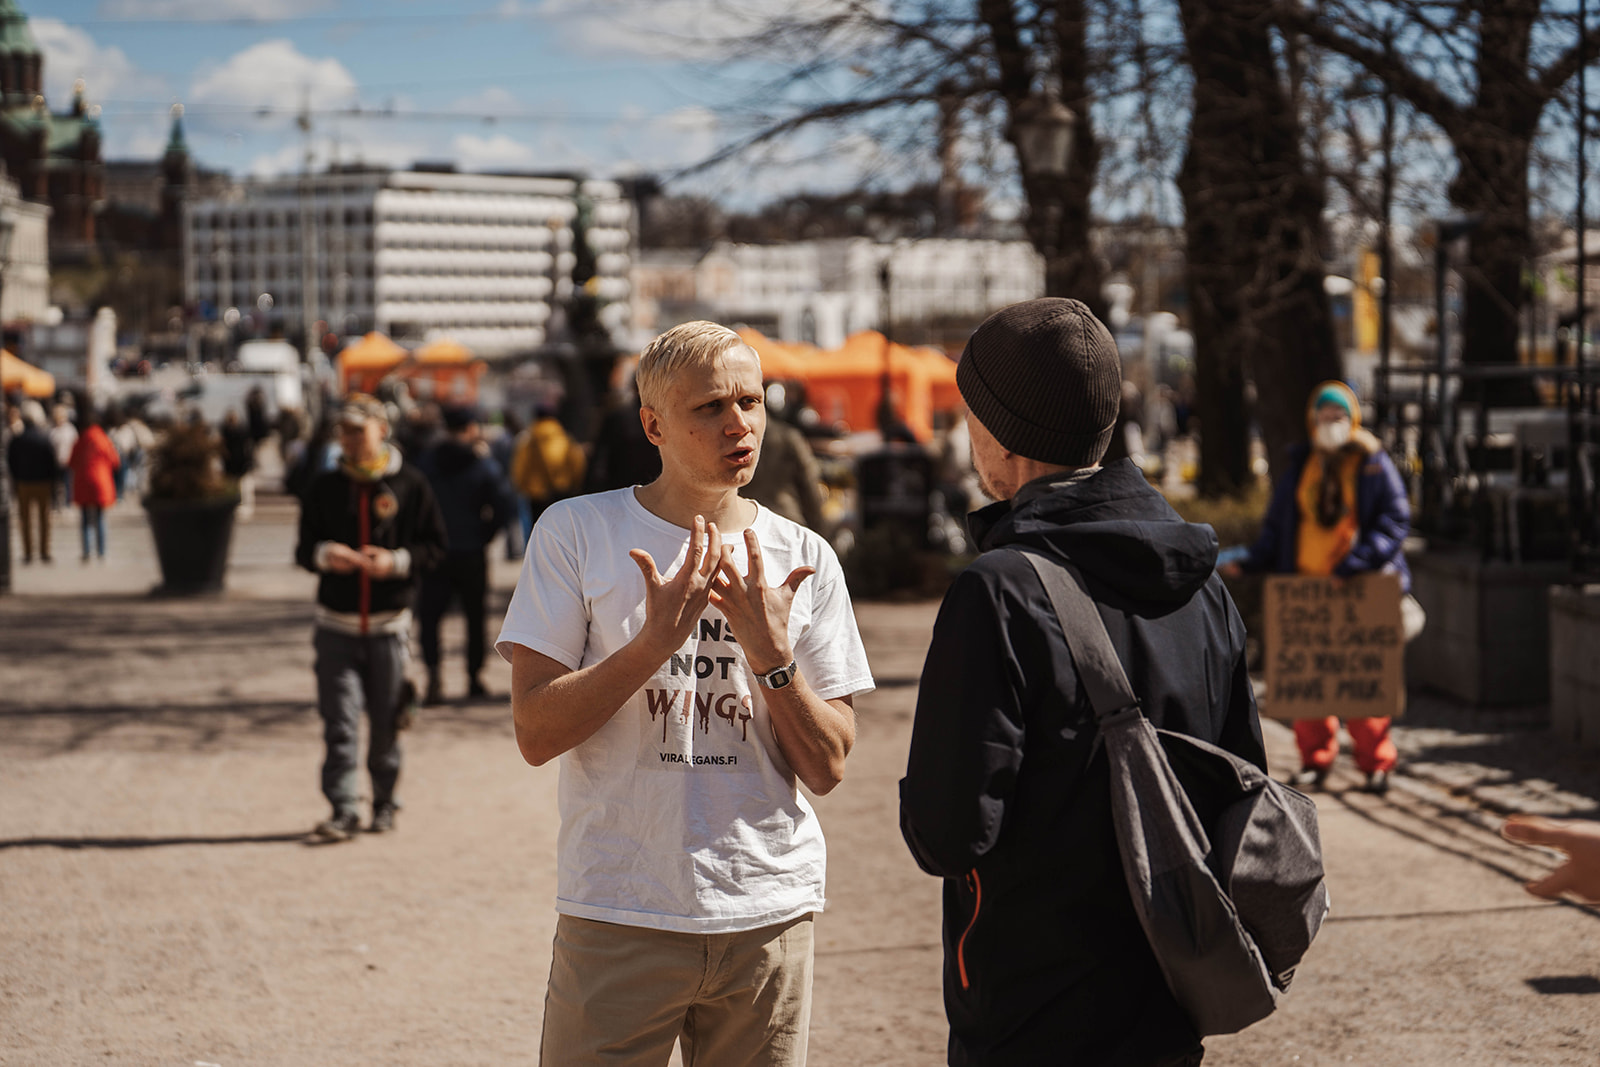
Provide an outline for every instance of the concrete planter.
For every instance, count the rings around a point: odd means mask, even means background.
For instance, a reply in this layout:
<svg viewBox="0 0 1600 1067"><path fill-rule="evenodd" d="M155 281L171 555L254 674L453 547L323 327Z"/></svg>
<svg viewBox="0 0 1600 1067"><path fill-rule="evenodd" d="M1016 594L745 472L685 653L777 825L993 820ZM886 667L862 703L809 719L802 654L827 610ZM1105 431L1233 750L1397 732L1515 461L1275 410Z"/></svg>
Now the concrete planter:
<svg viewBox="0 0 1600 1067"><path fill-rule="evenodd" d="M164 583L152 592L161 596L195 596L221 593L223 589L229 554L235 511L240 502L237 496L200 500L145 500L144 504L157 551Z"/></svg>
<svg viewBox="0 0 1600 1067"><path fill-rule="evenodd" d="M1551 725L1554 732L1586 750L1600 749L1600 584L1580 588L1561 587L1550 590L1549 604L1551 704Z"/></svg>
<svg viewBox="0 0 1600 1067"><path fill-rule="evenodd" d="M1407 678L1479 706L1533 705L1548 702L1551 693L1549 588L1566 580L1569 572L1565 563L1524 563L1515 565L1483 560L1476 555L1427 551L1412 558L1413 592L1428 615L1426 628L1407 649Z"/></svg>

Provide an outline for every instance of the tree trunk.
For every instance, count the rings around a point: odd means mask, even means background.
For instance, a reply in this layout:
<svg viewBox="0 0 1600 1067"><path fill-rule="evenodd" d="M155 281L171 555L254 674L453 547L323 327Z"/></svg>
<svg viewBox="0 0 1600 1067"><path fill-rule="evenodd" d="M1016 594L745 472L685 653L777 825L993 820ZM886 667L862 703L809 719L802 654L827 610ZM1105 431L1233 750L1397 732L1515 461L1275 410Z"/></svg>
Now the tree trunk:
<svg viewBox="0 0 1600 1067"><path fill-rule="evenodd" d="M1045 237L1058 253L1047 262L1046 296L1070 297L1084 302L1104 322L1110 309L1102 294L1104 280L1101 264L1090 243L1090 198L1097 175L1100 152L1089 106L1090 98L1086 0L1056 0L1054 25L1061 99L1078 117L1067 173L1055 194L1061 203L1055 232Z"/></svg>
<svg viewBox="0 0 1600 1067"><path fill-rule="evenodd" d="M1090 245L1090 198L1098 167L1099 149L1089 108L1086 0L1055 0L1053 21L1060 97L1077 117L1066 176L1050 179L1028 172L1018 151L1019 170L1028 211L1025 227L1030 243L1046 258L1045 294L1079 299L1104 321L1109 310L1101 294L1103 279L1100 264ZM1012 0L979 0L979 14L988 31L998 73L998 89L1007 107L1007 140L1018 150L1015 127L1009 119L1034 90L1029 56L1021 40Z"/></svg>
<svg viewBox="0 0 1600 1067"><path fill-rule="evenodd" d="M1508 5L1513 10L1485 20L1479 43L1477 100L1449 130L1459 167L1449 189L1452 205L1464 215L1476 216L1480 222L1469 235L1466 262L1460 268L1464 286L1461 359L1464 365L1517 362L1520 313L1524 300L1523 275L1532 254L1529 179L1531 143L1544 103L1527 74L1531 28L1539 5L1525 1ZM1475 381L1463 381L1461 398L1504 407L1538 403L1531 382L1525 380Z"/></svg>
<svg viewBox="0 0 1600 1067"><path fill-rule="evenodd" d="M1265 0L1179 0L1194 85L1189 148L1178 184L1184 200L1190 304L1195 338L1201 431L1201 493L1209 496L1242 493L1252 484L1248 460L1249 422L1242 392L1247 373L1256 383L1257 405L1270 467L1277 468L1288 443L1305 438L1304 407L1312 386L1340 371L1320 261L1322 192L1301 158L1298 122L1280 83L1274 61Z"/></svg>

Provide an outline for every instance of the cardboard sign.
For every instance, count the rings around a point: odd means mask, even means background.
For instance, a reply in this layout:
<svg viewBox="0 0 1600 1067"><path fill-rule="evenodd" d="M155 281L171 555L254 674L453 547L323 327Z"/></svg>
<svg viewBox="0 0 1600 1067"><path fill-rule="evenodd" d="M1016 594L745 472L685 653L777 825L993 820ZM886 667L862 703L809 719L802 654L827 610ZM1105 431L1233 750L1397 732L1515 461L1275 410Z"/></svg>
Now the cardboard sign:
<svg viewBox="0 0 1600 1067"><path fill-rule="evenodd" d="M1277 575L1266 578L1263 610L1267 691L1262 702L1262 713L1276 719L1320 718L1331 715L1347 718L1399 716L1405 705L1400 579L1394 574L1370 574L1346 579L1312 576Z"/></svg>

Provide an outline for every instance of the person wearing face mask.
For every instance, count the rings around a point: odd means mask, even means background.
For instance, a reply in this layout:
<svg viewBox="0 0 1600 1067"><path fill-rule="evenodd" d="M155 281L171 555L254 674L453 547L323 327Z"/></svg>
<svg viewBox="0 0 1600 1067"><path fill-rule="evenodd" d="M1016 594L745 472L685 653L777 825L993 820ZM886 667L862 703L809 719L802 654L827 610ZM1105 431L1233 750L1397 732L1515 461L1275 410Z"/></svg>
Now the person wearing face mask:
<svg viewBox="0 0 1600 1067"><path fill-rule="evenodd" d="M1290 448L1289 466L1277 483L1259 538L1241 561L1223 566L1224 576L1263 572L1350 576L1374 571L1398 574L1404 594L1410 594L1411 577L1402 549L1411 524L1409 504L1400 474L1376 437L1361 427L1360 405L1354 392L1341 381L1327 381L1313 389L1307 413L1309 443ZM1368 791L1385 792L1398 755L1390 735L1389 717L1346 720L1358 766L1367 776ZM1303 765L1294 784L1321 787L1339 752L1338 718L1295 720L1294 730ZM1407 641L1421 628L1421 610L1408 595L1403 610Z"/></svg>

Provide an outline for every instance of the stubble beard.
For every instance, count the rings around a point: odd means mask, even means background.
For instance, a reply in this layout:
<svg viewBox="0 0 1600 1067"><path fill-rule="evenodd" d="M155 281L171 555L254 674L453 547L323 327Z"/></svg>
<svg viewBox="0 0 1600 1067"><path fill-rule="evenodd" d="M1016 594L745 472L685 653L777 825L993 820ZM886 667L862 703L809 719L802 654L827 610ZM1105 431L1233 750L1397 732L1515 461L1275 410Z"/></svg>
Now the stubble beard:
<svg viewBox="0 0 1600 1067"><path fill-rule="evenodd" d="M980 470L977 471L979 487L991 500L998 502L1009 498L1002 494L984 472Z"/></svg>

